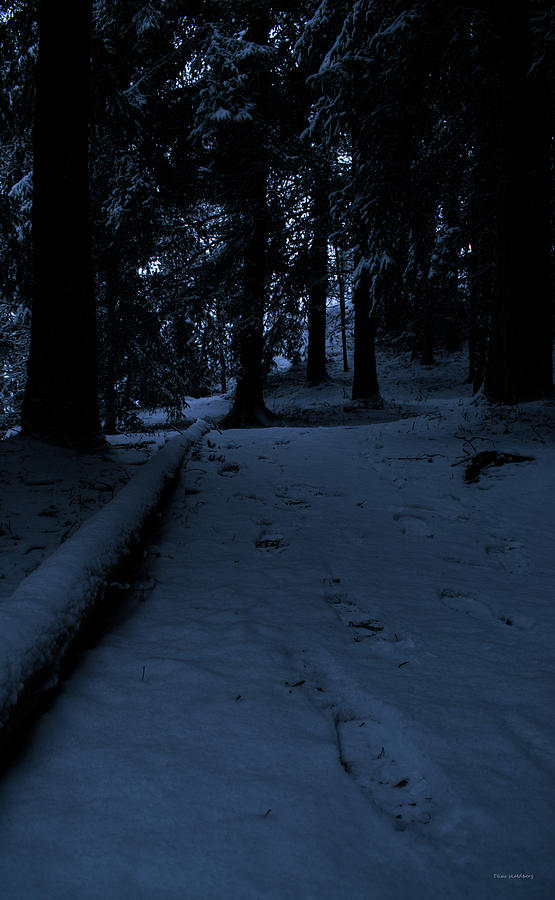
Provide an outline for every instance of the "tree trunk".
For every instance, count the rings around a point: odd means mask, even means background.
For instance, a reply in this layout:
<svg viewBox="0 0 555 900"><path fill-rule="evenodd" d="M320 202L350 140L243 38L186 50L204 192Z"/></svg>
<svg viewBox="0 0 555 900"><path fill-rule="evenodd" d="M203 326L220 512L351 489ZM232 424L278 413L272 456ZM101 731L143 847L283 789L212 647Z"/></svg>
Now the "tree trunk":
<svg viewBox="0 0 555 900"><path fill-rule="evenodd" d="M328 230L328 196L325 181L319 171L316 170L314 179L312 212L313 230L309 262L308 335L307 371L306 376L309 384L316 385L325 381L327 377L326 362L326 310L328 279L328 254L327 250Z"/></svg>
<svg viewBox="0 0 555 900"><path fill-rule="evenodd" d="M419 325L419 358L421 365L428 366L433 366L435 363L434 350L434 330L432 324L432 319L428 309L425 306ZM424 302L426 305L427 301L425 298Z"/></svg>
<svg viewBox="0 0 555 900"><path fill-rule="evenodd" d="M349 369L347 346L346 321L345 286L345 277L342 253L337 243L334 248L335 251L336 273L339 294L340 308L340 321L342 348L343 371L348 373Z"/></svg>
<svg viewBox="0 0 555 900"><path fill-rule="evenodd" d="M243 259L243 286L238 326L238 345L239 367L233 406L224 423L226 427L265 426L276 416L265 406L263 394L263 363L268 217L267 198L268 154L266 129L269 115L268 74L259 58L248 56L245 62L245 78L250 90L249 100L256 110L256 117L245 123L240 152L242 157L241 195L238 199L246 234ZM249 9L248 40L259 45L267 45L269 37L269 9L266 2Z"/></svg>
<svg viewBox="0 0 555 900"><path fill-rule="evenodd" d="M118 428L117 379L117 361L118 357L116 345L116 340L118 324L116 313L116 283L114 269L106 273L105 285L106 330L103 366L101 370L101 390L103 406L104 430L106 434L115 434Z"/></svg>
<svg viewBox="0 0 555 900"><path fill-rule="evenodd" d="M550 258L550 109L548 79L542 63L532 67L529 3L524 0L507 0L495 6L500 27L499 56L500 89L499 104L499 179L496 204L497 226L493 312L486 370L486 392L491 399L499 402L514 403L549 395L552 391L552 348Z"/></svg>
<svg viewBox="0 0 555 900"><path fill-rule="evenodd" d="M473 385L473 393L477 393L484 383L488 333L491 314L493 286L494 228L490 201L491 193L491 172L483 169L483 144L478 144L477 149L478 157L475 163L474 182L471 211L470 234L471 252L469 262L469 364L468 382Z"/></svg>
<svg viewBox="0 0 555 900"><path fill-rule="evenodd" d="M375 348L375 318L368 260L370 255L368 222L358 215L356 221L352 223L356 241L354 260L355 273L353 290L354 332L352 399L366 401L376 406L382 406L377 375ZM354 116L351 122L352 154L352 177L357 193L362 197L367 189L365 175L368 149L364 133L361 129L362 116Z"/></svg>
<svg viewBox="0 0 555 900"><path fill-rule="evenodd" d="M461 351L461 337L459 324L455 319L446 320L445 327L445 347L446 351L452 353Z"/></svg>
<svg viewBox="0 0 555 900"><path fill-rule="evenodd" d="M366 267L361 265L355 283L353 296L354 314L354 349L352 399L372 401L376 405L382 405L376 367L375 344L375 328L372 311L369 274Z"/></svg>
<svg viewBox="0 0 555 900"><path fill-rule="evenodd" d="M39 7L39 49L36 80L37 89L34 134L33 243L33 299L30 354L22 420L23 430L36 438L89 450L99 445L100 426L97 393L95 297L91 253L88 177L88 114L90 41L92 0L41 0Z"/></svg>
<svg viewBox="0 0 555 900"><path fill-rule="evenodd" d="M227 367L225 347L225 328L222 316L221 302L217 299L215 312L216 314L216 327L220 381L221 393L227 393Z"/></svg>
<svg viewBox="0 0 555 900"><path fill-rule="evenodd" d="M473 149L469 188L468 230L466 239L472 250L467 257L468 299L468 322L469 358L468 383L472 384L474 395L484 385L487 347L492 309L495 244L496 141L494 120L484 90L484 67L473 65L472 70L469 102L475 111L470 143ZM497 43L484 9L483 14L485 26L478 30L474 38L478 58L490 58Z"/></svg>
<svg viewBox="0 0 555 900"><path fill-rule="evenodd" d="M434 300L428 275L434 242L434 215L430 196L426 196L421 184L417 183L413 176L409 175L407 192L409 199L408 215L412 225L411 234L412 245L409 254L410 262L405 271L407 279L406 288L408 295L412 296L414 312L415 346L415 355L422 365L431 366L435 364L434 351L436 324L436 313Z"/></svg>
<svg viewBox="0 0 555 900"><path fill-rule="evenodd" d="M244 261L243 288L238 326L238 349L239 363L233 407L225 421L226 427L242 427L268 424L273 415L265 406L263 394L263 326L265 291L267 229L266 184L265 172L259 172L257 177L253 176L251 183L256 192L252 194L251 203L252 226L246 245Z"/></svg>

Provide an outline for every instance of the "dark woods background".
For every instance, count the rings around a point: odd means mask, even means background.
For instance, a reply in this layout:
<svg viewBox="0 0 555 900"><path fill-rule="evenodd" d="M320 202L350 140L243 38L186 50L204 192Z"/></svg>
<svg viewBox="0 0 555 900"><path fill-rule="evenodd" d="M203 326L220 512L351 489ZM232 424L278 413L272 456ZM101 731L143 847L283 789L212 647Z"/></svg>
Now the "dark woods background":
<svg viewBox="0 0 555 900"><path fill-rule="evenodd" d="M352 397L362 401L381 402L373 343L386 340L431 366L436 352L468 346L468 379L494 401L513 403L545 396L552 390L551 172L552 5L542 0L493 0L487 3L326 0L311 2L137 0L0 2L0 433L22 420L27 433L83 448L96 445L101 425L109 432L132 426L139 408L164 407L170 416L181 417L185 396L226 389L229 376L238 379L230 424L265 424L272 418L264 404L263 385L276 353L297 361L307 352L307 380L315 385L326 378L326 305L339 303L354 334Z"/></svg>

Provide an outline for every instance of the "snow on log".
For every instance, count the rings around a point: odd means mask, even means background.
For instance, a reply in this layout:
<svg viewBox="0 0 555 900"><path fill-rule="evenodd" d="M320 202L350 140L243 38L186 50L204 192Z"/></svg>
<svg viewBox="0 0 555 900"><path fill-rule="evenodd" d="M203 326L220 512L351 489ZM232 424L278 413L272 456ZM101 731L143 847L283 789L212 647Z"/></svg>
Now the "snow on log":
<svg viewBox="0 0 555 900"><path fill-rule="evenodd" d="M158 507L167 488L174 478L188 451L212 427L202 420L198 420L181 435L170 440L110 502L83 524L81 528L20 583L14 593L0 605L0 746L6 743L21 705L57 681L60 666L86 618L103 598L112 575L138 546L145 527Z"/></svg>

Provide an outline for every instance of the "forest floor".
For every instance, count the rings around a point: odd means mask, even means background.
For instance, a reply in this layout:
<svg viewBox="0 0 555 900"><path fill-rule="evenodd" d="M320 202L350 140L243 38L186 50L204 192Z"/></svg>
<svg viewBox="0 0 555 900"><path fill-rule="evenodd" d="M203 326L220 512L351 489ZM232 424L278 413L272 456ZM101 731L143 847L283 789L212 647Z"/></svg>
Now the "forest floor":
<svg viewBox="0 0 555 900"><path fill-rule="evenodd" d="M0 807L3 812L0 882L7 900L291 898L301 900L385 900L554 896L555 786L554 662L555 406L551 403L495 408L469 395L463 355L445 355L429 370L385 351L379 357L384 410L367 410L348 401L348 378L333 355L329 383L318 389L306 387L301 369L284 367L272 380L266 399L286 423L274 428L210 432L189 461L134 577L151 586L146 594L131 591L118 623L81 661L35 729L24 751L0 784ZM9 492L3 495L0 559L10 586L88 513L139 463L164 439L157 416L150 416L147 432L91 462L48 448L40 458L15 436L0 447L0 469ZM471 482L464 478L469 459L485 450L534 459L484 467ZM192 403L191 416L225 412L226 397Z"/></svg>

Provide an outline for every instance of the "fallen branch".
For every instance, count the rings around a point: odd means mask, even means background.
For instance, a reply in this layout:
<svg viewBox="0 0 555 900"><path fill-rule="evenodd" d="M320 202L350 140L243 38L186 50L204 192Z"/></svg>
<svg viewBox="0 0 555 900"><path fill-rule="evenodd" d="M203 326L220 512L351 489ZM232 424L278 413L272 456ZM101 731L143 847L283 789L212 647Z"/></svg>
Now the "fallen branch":
<svg viewBox="0 0 555 900"><path fill-rule="evenodd" d="M534 457L510 453L506 453L493 450L489 450L476 453L467 464L465 471L465 483L476 483L479 479L480 475L484 469L492 466L499 467L508 463L515 463L527 461L533 461ZM452 464L453 466L458 465L468 460L461 460Z"/></svg>

